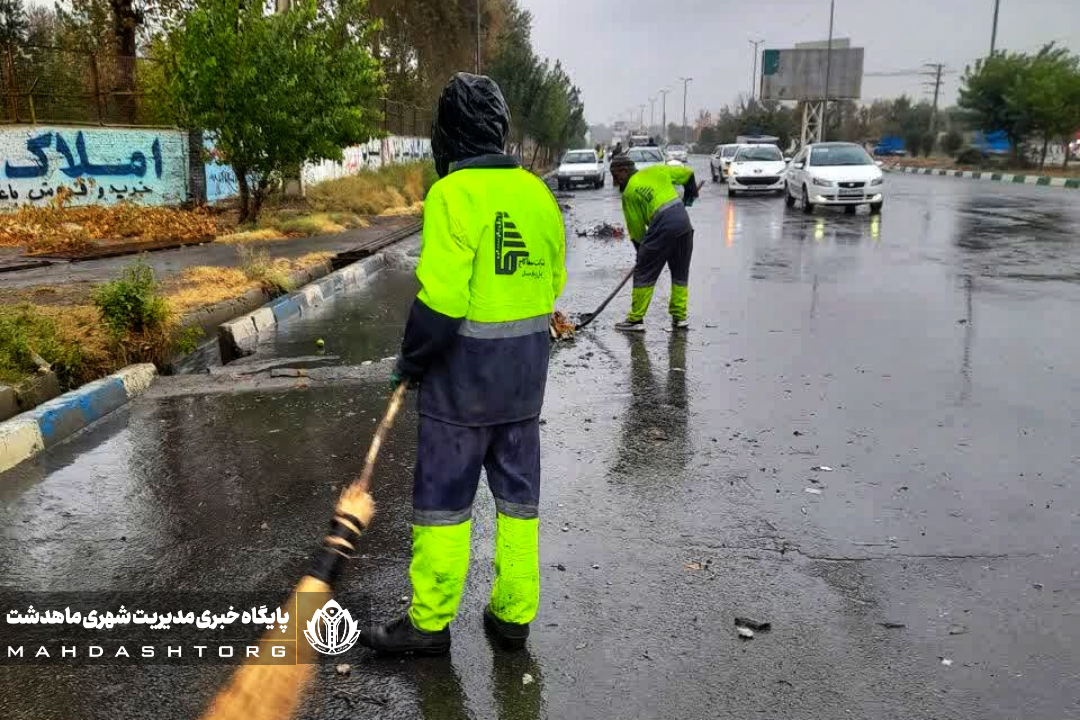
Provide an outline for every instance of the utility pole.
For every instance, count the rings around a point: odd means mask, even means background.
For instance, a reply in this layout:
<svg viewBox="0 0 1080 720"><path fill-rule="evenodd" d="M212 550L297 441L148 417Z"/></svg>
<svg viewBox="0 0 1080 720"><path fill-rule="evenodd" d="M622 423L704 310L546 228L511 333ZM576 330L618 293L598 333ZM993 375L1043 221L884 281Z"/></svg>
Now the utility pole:
<svg viewBox="0 0 1080 720"><path fill-rule="evenodd" d="M828 116L829 97L831 74L832 44L833 38L835 0L830 0L830 14L827 52L826 73L824 99L822 108L821 129L821 142L826 139Z"/></svg>
<svg viewBox="0 0 1080 720"><path fill-rule="evenodd" d="M651 135L654 127L655 127L655 107L656 97L649 98L650 106L650 121L648 130L648 134Z"/></svg>
<svg viewBox="0 0 1080 720"><path fill-rule="evenodd" d="M994 55L996 47L996 39L998 23L1000 0L994 0L994 7L992 25L992 29L990 49L990 56Z"/></svg>
<svg viewBox="0 0 1080 720"><path fill-rule="evenodd" d="M753 69L750 88L750 100L753 101L756 99L757 87L757 69L759 53L758 52L758 47L765 42L761 39L757 40L747 40L753 47Z"/></svg>
<svg viewBox="0 0 1080 720"><path fill-rule="evenodd" d="M933 99L932 110L929 123L929 131L932 135L935 131L936 119L944 66L944 63L925 63L924 66L932 69L931 71L920 74L934 78L933 82L925 82L924 85L933 87Z"/></svg>
<svg viewBox="0 0 1080 720"><path fill-rule="evenodd" d="M480 75L482 70L481 57L481 0L476 0L476 56L475 60L476 74Z"/></svg>
<svg viewBox="0 0 1080 720"><path fill-rule="evenodd" d="M666 97L672 91L669 89L662 89L658 92L662 97L662 135L664 144L667 145L668 135L667 137L668 129L666 118Z"/></svg>
<svg viewBox="0 0 1080 720"><path fill-rule="evenodd" d="M684 86L683 111L683 136L684 134L683 142L684 146L688 144L688 133L686 109L687 99L688 85L693 79L689 77L679 78L679 80L683 82Z"/></svg>

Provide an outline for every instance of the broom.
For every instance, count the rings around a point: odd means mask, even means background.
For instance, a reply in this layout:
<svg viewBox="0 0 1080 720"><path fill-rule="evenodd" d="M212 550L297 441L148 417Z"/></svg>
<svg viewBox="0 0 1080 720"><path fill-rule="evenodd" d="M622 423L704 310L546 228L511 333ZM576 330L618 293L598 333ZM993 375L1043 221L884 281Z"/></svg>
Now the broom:
<svg viewBox="0 0 1080 720"><path fill-rule="evenodd" d="M239 668L226 687L221 690L205 714L202 720L286 720L294 716L303 698L314 672L315 650L299 637L298 620L295 664L281 665L246 663ZM345 560L354 554L360 533L369 523L374 513L374 504L368 491L379 450L400 408L407 390L407 383L401 383L394 392L373 438L359 479L344 488L336 506L330 534L325 537L308 573L300 580L287 606L298 607L298 599L302 593L330 593ZM269 646L281 643L270 630L259 641L258 657L269 657Z"/></svg>

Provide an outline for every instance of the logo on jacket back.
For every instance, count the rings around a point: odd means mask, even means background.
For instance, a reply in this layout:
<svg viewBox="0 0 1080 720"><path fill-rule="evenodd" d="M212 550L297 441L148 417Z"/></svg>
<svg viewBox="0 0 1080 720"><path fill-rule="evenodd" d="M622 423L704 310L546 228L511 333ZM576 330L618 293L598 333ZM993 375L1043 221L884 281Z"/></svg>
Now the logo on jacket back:
<svg viewBox="0 0 1080 720"><path fill-rule="evenodd" d="M507 213L500 211L496 213L495 226L495 274L500 275L513 275L518 270L519 262L528 260L529 254L521 235Z"/></svg>

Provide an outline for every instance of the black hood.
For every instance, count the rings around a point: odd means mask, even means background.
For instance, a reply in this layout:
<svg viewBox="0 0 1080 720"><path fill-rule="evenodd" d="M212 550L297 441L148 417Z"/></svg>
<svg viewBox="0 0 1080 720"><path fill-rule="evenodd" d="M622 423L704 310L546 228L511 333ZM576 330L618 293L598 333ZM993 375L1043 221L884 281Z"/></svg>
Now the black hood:
<svg viewBox="0 0 1080 720"><path fill-rule="evenodd" d="M432 130L431 146L437 172L440 177L446 176L452 163L483 155L503 153L510 120L509 110L498 84L488 77L461 72L453 76L440 95Z"/></svg>

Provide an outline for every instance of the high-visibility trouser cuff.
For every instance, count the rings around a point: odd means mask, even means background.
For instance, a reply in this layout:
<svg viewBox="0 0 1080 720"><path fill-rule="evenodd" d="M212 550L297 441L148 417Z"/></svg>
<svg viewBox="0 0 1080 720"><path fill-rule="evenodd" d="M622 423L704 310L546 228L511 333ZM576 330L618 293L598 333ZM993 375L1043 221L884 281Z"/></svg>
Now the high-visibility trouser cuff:
<svg viewBox="0 0 1080 720"><path fill-rule="evenodd" d="M669 312L671 316L677 320L685 320L688 316L688 288L686 284L677 284L672 282L671 293L669 304Z"/></svg>
<svg viewBox="0 0 1080 720"><path fill-rule="evenodd" d="M627 321L636 322L643 320L646 314L655 290L655 286L649 285L650 286L634 287L632 291L632 302L630 311L627 317Z"/></svg>
<svg viewBox="0 0 1080 720"><path fill-rule="evenodd" d="M496 524L495 579L492 590L490 606L495 616L505 622L519 624L530 623L536 616L539 605L540 582L539 565L539 522L537 518L527 519L512 517L498 511Z"/></svg>
<svg viewBox="0 0 1080 720"><path fill-rule="evenodd" d="M409 614L412 623L417 629L432 632L443 630L455 617L463 590L469 563L471 519L455 524L429 525L413 524L413 554L410 570L413 591Z"/></svg>

